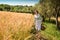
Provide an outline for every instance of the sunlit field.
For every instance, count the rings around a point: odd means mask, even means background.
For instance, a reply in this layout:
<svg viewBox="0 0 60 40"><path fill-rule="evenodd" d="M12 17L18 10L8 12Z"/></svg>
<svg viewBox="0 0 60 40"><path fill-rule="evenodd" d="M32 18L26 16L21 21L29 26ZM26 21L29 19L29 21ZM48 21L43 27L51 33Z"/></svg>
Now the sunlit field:
<svg viewBox="0 0 60 40"><path fill-rule="evenodd" d="M56 20L56 18L52 17L50 18ZM58 21L60 21L60 17L59 16Z"/></svg>
<svg viewBox="0 0 60 40"><path fill-rule="evenodd" d="M11 12L0 11L0 40L24 40L24 38L28 36L29 34L30 36L29 31L30 29L31 31L31 28L34 22L34 19L32 14L19 13Z"/></svg>
<svg viewBox="0 0 60 40"><path fill-rule="evenodd" d="M0 40L33 40L34 39L33 34L30 33L32 28L33 26L34 28L33 24L34 26L34 16L33 15L28 13L29 14L23 13L10 12L0 11ZM44 24L46 27L46 29L41 31L40 33L42 34L39 34L48 40L60 40L60 33L57 29L56 25L52 23L48 22L44 22ZM59 21L60 21L60 20L59 19ZM32 39L29 39L30 38Z"/></svg>

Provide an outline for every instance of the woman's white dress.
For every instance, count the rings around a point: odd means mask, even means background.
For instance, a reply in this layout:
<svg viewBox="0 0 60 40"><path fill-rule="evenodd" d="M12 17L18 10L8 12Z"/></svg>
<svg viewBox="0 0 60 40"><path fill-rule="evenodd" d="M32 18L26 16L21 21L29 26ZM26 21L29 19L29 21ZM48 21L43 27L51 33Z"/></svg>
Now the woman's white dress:
<svg viewBox="0 0 60 40"><path fill-rule="evenodd" d="M40 31L41 29L42 19L40 15L40 14L35 15L37 14L34 15L35 21L35 26L36 30Z"/></svg>

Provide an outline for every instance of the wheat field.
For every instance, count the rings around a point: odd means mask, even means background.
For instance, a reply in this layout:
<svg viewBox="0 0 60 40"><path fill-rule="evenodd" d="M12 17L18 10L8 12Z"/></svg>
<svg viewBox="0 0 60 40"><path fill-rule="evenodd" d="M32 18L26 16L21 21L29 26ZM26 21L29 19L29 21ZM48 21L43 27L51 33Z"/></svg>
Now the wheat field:
<svg viewBox="0 0 60 40"><path fill-rule="evenodd" d="M31 29L31 28L34 22L34 18L32 14L20 13L10 12L0 11L0 40L24 40L25 36L26 38L29 34L26 33ZM23 37L24 37L24 38L23 38Z"/></svg>

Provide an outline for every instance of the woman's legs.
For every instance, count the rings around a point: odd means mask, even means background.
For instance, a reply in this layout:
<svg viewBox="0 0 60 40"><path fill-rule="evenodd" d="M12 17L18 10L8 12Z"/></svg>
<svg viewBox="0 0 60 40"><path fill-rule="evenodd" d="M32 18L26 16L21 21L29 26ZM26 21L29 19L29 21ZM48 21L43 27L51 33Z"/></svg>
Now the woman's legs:
<svg viewBox="0 0 60 40"><path fill-rule="evenodd" d="M35 28L37 32L41 31L41 22L42 24L41 20L37 20L35 24Z"/></svg>
<svg viewBox="0 0 60 40"><path fill-rule="evenodd" d="M40 23L37 27L37 30L40 31L41 31L41 25Z"/></svg>
<svg viewBox="0 0 60 40"><path fill-rule="evenodd" d="M36 33L39 33L41 30L41 26L36 26L35 29L36 29Z"/></svg>

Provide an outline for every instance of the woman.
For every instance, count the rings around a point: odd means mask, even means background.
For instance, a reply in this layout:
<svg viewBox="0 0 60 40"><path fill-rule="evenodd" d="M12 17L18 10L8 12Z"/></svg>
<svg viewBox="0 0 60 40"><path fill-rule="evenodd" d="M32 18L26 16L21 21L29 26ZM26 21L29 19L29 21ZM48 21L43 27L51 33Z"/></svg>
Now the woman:
<svg viewBox="0 0 60 40"><path fill-rule="evenodd" d="M38 33L41 29L42 19L42 18L38 12L39 11L35 10L34 13L35 24L35 28Z"/></svg>

